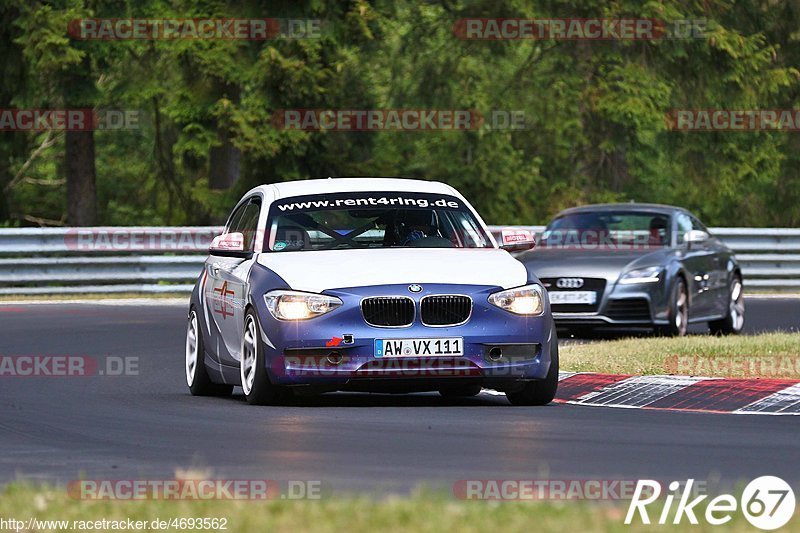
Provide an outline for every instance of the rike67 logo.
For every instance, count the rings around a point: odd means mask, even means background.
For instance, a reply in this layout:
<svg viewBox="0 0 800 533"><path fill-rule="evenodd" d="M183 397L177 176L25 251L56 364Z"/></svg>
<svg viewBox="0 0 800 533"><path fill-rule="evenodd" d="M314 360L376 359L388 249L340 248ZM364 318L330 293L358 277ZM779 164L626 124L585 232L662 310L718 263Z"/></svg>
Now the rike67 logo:
<svg viewBox="0 0 800 533"><path fill-rule="evenodd" d="M741 511L750 524L762 530L775 530L787 524L794 514L796 502L793 490L783 479L773 476L762 476L751 481L745 488L739 501L731 494L722 494L706 502L707 495L702 494L692 500L694 480L689 478L683 486L676 480L668 485L670 493L665 497L656 523L662 525L669 523L676 525L681 524L684 518L691 524L698 525L698 515L711 525L720 525L728 523L736 512ZM660 482L652 480L638 480L625 520L625 524L631 524L637 513L642 524L651 524L651 520L647 507L661 497L662 489ZM673 512L673 504L677 499L677 503Z"/></svg>

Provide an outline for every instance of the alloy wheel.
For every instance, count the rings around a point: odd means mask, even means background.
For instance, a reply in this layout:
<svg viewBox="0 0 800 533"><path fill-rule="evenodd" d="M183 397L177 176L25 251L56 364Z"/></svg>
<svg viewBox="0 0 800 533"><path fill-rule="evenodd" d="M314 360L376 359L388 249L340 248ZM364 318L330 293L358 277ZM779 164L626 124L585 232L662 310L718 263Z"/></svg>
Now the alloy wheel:
<svg viewBox="0 0 800 533"><path fill-rule="evenodd" d="M252 316L247 315L245 321L241 354L240 370L241 374L242 387L245 394L249 394L252 390L255 378L257 359L257 343L256 326Z"/></svg>
<svg viewBox="0 0 800 533"><path fill-rule="evenodd" d="M198 323L196 313L192 311L189 318L189 323L187 328L186 343L185 368L186 374L187 385L192 386L195 380L195 376L198 362Z"/></svg>

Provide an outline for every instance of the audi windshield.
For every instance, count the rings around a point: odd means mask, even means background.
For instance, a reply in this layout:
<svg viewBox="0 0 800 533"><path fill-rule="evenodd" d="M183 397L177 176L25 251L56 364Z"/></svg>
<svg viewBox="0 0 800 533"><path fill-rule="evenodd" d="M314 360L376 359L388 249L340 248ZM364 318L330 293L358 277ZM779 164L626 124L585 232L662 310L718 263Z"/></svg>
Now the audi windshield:
<svg viewBox="0 0 800 533"><path fill-rule="evenodd" d="M543 232L540 245L545 247L572 246L584 246L589 245L601 247L631 246L661 247L670 245L670 232L669 215L645 212L619 212L598 211L596 212L583 212L565 215L554 220Z"/></svg>

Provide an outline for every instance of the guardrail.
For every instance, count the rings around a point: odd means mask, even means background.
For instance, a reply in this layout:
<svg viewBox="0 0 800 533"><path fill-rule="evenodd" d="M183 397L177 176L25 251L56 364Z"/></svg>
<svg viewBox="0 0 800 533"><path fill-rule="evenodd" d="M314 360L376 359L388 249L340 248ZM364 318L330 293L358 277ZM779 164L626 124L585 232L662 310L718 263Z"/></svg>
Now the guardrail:
<svg viewBox="0 0 800 533"><path fill-rule="evenodd" d="M724 241L729 247L735 251L742 268L745 286L753 288L791 292L800 290L800 229L794 228L711 228L712 233Z"/></svg>
<svg viewBox="0 0 800 533"><path fill-rule="evenodd" d="M199 272L212 238L222 230L218 227L109 227L105 228L46 228L0 229L0 295L111 293L130 293L189 292ZM712 232L723 240L735 251L741 263L746 287L782 291L800 291L800 229L776 228L712 228ZM544 226L515 226L540 233ZM497 236L503 226L491 226L490 230Z"/></svg>

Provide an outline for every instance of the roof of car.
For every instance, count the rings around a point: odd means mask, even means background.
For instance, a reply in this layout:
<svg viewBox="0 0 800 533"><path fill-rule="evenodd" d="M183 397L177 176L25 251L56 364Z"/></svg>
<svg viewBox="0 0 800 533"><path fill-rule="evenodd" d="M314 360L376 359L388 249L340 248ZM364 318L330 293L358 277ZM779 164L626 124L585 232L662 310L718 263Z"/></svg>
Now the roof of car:
<svg viewBox="0 0 800 533"><path fill-rule="evenodd" d="M676 211L686 211L682 208L670 205L647 203L632 203L620 203L592 204L570 208L564 210L558 213L557 217L563 216L568 214L603 211L637 211L664 214L671 214Z"/></svg>
<svg viewBox="0 0 800 533"><path fill-rule="evenodd" d="M247 194L259 191L266 192L270 190L275 194L275 198L282 198L314 194L326 194L342 192L414 192L455 195L460 196L451 186L440 182L399 178L369 177L347 177L323 179L314 179L282 182L258 186Z"/></svg>

